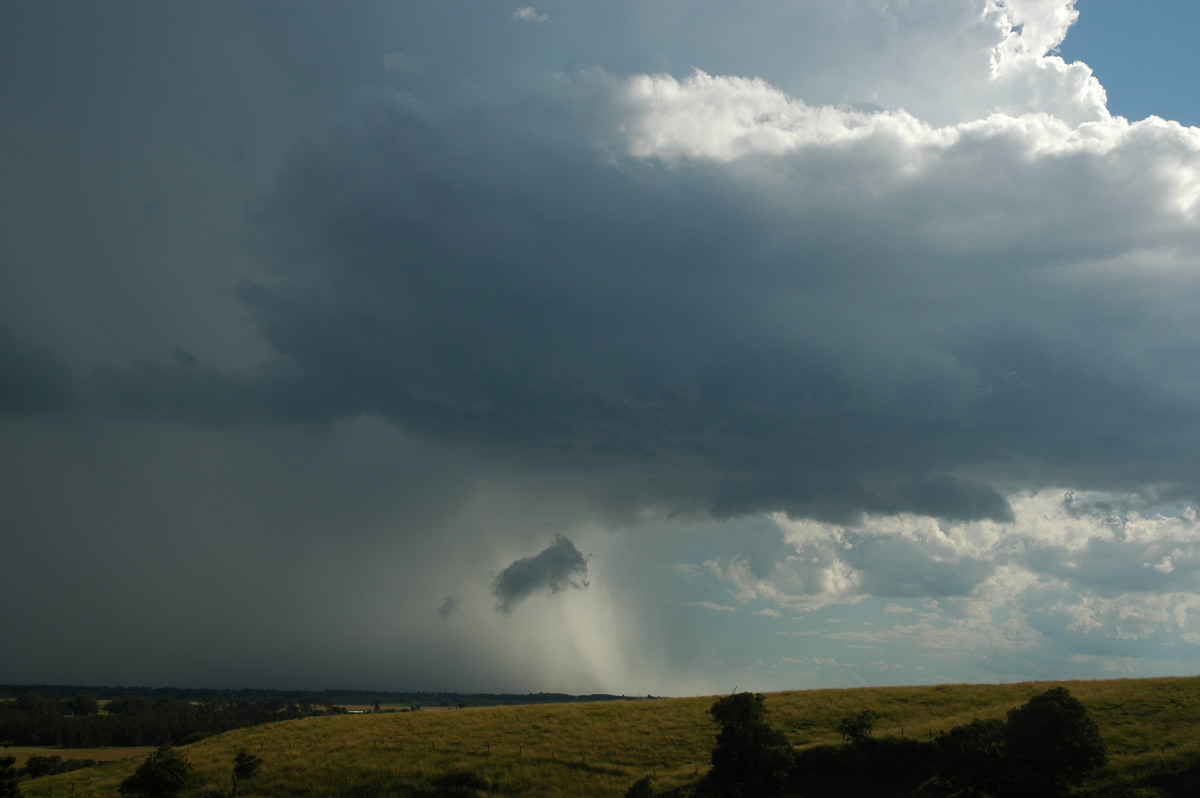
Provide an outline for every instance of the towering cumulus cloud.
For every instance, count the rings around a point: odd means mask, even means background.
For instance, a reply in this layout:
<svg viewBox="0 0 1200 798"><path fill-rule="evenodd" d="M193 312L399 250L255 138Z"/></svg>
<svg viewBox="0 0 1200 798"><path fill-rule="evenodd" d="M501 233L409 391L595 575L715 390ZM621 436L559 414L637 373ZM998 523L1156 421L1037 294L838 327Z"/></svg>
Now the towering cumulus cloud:
<svg viewBox="0 0 1200 798"><path fill-rule="evenodd" d="M170 453L128 452L130 483L146 468L167 509L181 538L221 523L241 550L281 547L304 564L343 538L340 609L419 605L425 614L369 612L363 627L429 635L430 658L493 659L547 687L615 688L633 673L659 682L630 691L680 692L665 673L707 690L739 672L763 684L990 678L1167 669L1200 639L1199 609L1187 591L1200 469L1200 263L1200 130L1155 117L1135 122L1112 114L1092 69L1055 54L1078 15L1073 0L772 0L738 8L722 2L555 2L466 14L460 2L388 5L336 23L306 5L264 85L323 74L288 110L307 127L267 169L226 243L222 294L202 267L182 273L172 314L120 295L105 311L143 319L151 337L92 334L75 322L41 338L66 348L31 366L41 322L3 306L20 336L3 338L21 358L1 373L31 374L26 393L0 402L13 441L45 453L47 474L62 466L92 511L103 505L81 448L43 445L57 419L122 440L177 440ZM182 493L172 493L172 463L187 461L181 482L211 457L228 463L265 492L248 496L226 470L206 471ZM354 68L336 53L304 49L329 24L373 56ZM548 527L565 530L548 549L501 567ZM361 576L386 549L401 577ZM162 261L149 257L120 268L150 276ZM217 519L197 495L235 509ZM264 523L282 505L298 524ZM871 647L878 662L854 660L855 645ZM205 326L213 306L232 322ZM21 518L39 513L26 491ZM262 616L287 617L285 600Z"/></svg>
<svg viewBox="0 0 1200 798"><path fill-rule="evenodd" d="M246 392L227 407L250 418L279 411L321 421L371 412L412 430L542 462L638 476L631 500L726 516L769 511L833 519L906 512L954 518L1008 518L1004 494L1049 483L1108 489L1195 485L1194 440L1178 422L1195 411L1188 373L1196 355L1189 255L1194 238L1196 131L1163 122L1108 119L1073 126L1049 114L1006 114L936 128L903 111L866 112L808 105L759 80L704 74L619 77L588 71L535 94L461 108L387 97L293 160L260 220L275 272L241 290L278 358L275 367L224 387ZM197 393L173 367L122 393L141 396L161 385L189 413Z"/></svg>

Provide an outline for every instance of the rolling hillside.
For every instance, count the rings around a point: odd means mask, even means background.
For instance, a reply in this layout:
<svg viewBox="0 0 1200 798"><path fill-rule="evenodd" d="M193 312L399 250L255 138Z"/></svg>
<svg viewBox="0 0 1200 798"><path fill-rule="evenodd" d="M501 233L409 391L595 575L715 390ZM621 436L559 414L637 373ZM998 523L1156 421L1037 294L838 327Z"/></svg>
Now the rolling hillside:
<svg viewBox="0 0 1200 798"><path fill-rule="evenodd" d="M620 796L637 779L651 775L658 791L691 783L706 771L716 729L707 715L713 696L639 701L479 708L307 718L229 732L182 748L201 779L198 794L228 793L231 764L236 751L242 747L266 761L259 776L242 787L241 795L286 796L365 796L404 795L414 789L427 789L441 775L468 771L488 781L494 794L529 796ZM1065 686L1092 711L1109 746L1110 764L1095 782L1098 787L1131 784L1152 774L1174 772L1200 765L1200 677L1160 679L824 690L767 694L768 719L797 746L837 742L836 721L868 707L881 715L875 735L925 738L976 718L998 717L1052 686ZM114 796L120 781L137 767L140 757L21 784L25 796Z"/></svg>

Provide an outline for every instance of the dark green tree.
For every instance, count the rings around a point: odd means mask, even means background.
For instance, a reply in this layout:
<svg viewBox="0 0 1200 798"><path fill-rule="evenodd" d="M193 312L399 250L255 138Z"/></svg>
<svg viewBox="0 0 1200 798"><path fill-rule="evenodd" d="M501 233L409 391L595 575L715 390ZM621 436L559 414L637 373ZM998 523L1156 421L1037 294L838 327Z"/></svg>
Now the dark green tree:
<svg viewBox="0 0 1200 798"><path fill-rule="evenodd" d="M48 756L34 755L27 758L25 763L24 770L25 774L31 778L37 778L62 772L63 768L63 763L61 757L56 755Z"/></svg>
<svg viewBox="0 0 1200 798"><path fill-rule="evenodd" d="M1062 796L1107 763L1106 746L1100 734L1098 726L1084 705L1072 696L1066 688L1056 687L1034 697L1024 705L1009 712L1004 727L1007 766L1011 774L1011 791L1015 795Z"/></svg>
<svg viewBox="0 0 1200 798"><path fill-rule="evenodd" d="M144 798L173 798L185 790L192 782L192 768L184 756L170 746L164 745L149 755L133 774L120 783L118 793L140 796Z"/></svg>
<svg viewBox="0 0 1200 798"><path fill-rule="evenodd" d="M13 707L20 712L37 715L44 715L53 714L56 710L56 701L46 698L35 692L27 692L13 700Z"/></svg>
<svg viewBox="0 0 1200 798"><path fill-rule="evenodd" d="M94 715L99 713L99 702L94 698L84 694L78 694L65 701L66 707L71 714L75 716L87 716Z"/></svg>
<svg viewBox="0 0 1200 798"><path fill-rule="evenodd" d="M255 756L243 748L233 759L233 786L229 791L229 798L238 798L238 786L241 782L258 775L258 770L263 767L262 757Z"/></svg>
<svg viewBox="0 0 1200 798"><path fill-rule="evenodd" d="M9 756L4 757L0 757L0 798L20 798L21 793L18 786L18 771L15 765L15 757Z"/></svg>
<svg viewBox="0 0 1200 798"><path fill-rule="evenodd" d="M968 724L955 727L939 735L934 744L933 767L947 794L966 796L988 796L1001 794L1009 774L1006 764L1005 723L998 719L975 720Z"/></svg>
<svg viewBox="0 0 1200 798"><path fill-rule="evenodd" d="M762 694L747 693L733 694L720 699L710 708L710 714L721 728L711 756L712 766L706 782L710 791L721 796L751 796L763 798L780 794L788 779L795 757L794 750L782 733L772 728L766 721L766 710Z"/></svg>
<svg viewBox="0 0 1200 798"><path fill-rule="evenodd" d="M243 781L250 779L257 775L263 763L262 759L249 753L243 749L238 751L235 755L232 776L231 798L237 798L239 784Z"/></svg>
<svg viewBox="0 0 1200 798"><path fill-rule="evenodd" d="M871 737L875 724L879 718L878 714L869 709L865 709L855 714L844 718L837 724L837 730L844 741L852 743L860 743Z"/></svg>

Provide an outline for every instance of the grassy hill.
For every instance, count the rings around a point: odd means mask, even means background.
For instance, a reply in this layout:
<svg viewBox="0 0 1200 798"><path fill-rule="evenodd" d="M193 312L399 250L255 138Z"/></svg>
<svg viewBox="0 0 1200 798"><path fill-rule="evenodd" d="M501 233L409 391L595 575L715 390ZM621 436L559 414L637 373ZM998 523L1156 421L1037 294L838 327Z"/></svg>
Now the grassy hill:
<svg viewBox="0 0 1200 798"><path fill-rule="evenodd" d="M488 780L496 794L528 796L621 796L636 779L650 775L659 791L693 782L707 770L716 728L706 713L715 697L479 708L307 718L229 732L182 748L208 791L227 793L234 753L242 747L266 761L259 776L242 786L241 795L288 796L364 796L404 795L447 773L468 771ZM875 736L925 738L976 718L999 717L1051 686L1065 686L1092 711L1109 746L1110 764L1094 782L1098 786L1133 784L1152 774L1175 772L1200 765L1200 677L1158 679L851 689L772 693L765 698L770 722L798 746L838 742L837 720L867 708L880 714ZM26 796L114 796L119 783L142 761L136 758L21 784Z"/></svg>

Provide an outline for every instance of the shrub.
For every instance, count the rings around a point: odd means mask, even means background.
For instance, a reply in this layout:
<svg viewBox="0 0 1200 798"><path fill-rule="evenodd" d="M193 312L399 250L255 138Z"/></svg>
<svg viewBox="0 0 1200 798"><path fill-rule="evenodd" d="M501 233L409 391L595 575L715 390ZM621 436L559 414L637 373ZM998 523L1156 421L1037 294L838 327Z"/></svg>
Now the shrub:
<svg viewBox="0 0 1200 798"><path fill-rule="evenodd" d="M838 723L837 729L843 740L853 743L859 743L871 737L875 724L879 718L878 714L869 709L864 709L858 713L844 718Z"/></svg>
<svg viewBox="0 0 1200 798"><path fill-rule="evenodd" d="M97 761L90 759L70 759L64 760L58 755L47 756L33 755L27 759L24 768L24 773L32 778L68 772L94 766Z"/></svg>
<svg viewBox="0 0 1200 798"><path fill-rule="evenodd" d="M18 785L18 774L15 765L15 758L11 756L0 757L0 798L19 798L21 794Z"/></svg>
<svg viewBox="0 0 1200 798"><path fill-rule="evenodd" d="M624 794L624 798L652 798L654 792L652 786L652 782L650 777L643 777L631 785Z"/></svg>
<svg viewBox="0 0 1200 798"><path fill-rule="evenodd" d="M939 735L935 741L934 760L934 769L942 782L956 790L969 794L995 795L1002 789L1007 777L1004 722L997 719L975 720L968 724L959 726Z"/></svg>
<svg viewBox="0 0 1200 798"><path fill-rule="evenodd" d="M489 790L489 785L486 779L471 771L453 771L439 776L432 780L433 789L428 792L417 793L426 798L465 798L476 795Z"/></svg>
<svg viewBox="0 0 1200 798"><path fill-rule="evenodd" d="M173 798L185 790L192 782L192 768L184 756L165 744L149 755L133 774L121 782L118 789L119 794L129 794L151 798Z"/></svg>
<svg viewBox="0 0 1200 798"><path fill-rule="evenodd" d="M43 776L52 775L62 772L62 761L61 757L56 755L52 756L33 755L27 759L24 768L25 774L31 778L38 778Z"/></svg>
<svg viewBox="0 0 1200 798"><path fill-rule="evenodd" d="M924 795L1038 796L1044 798L1065 795L1107 762L1106 750L1097 725L1083 705L1060 686L1033 697L1024 705L1009 711L1006 720L977 720L941 734L935 742L934 769L936 777L923 791Z"/></svg>
<svg viewBox="0 0 1200 798"><path fill-rule="evenodd" d="M791 794L810 796L871 796L875 798L889 798L912 795L919 785L928 780L931 772L932 744L915 740L890 738L880 739L869 738L851 745L817 745L798 751L789 786Z"/></svg>

